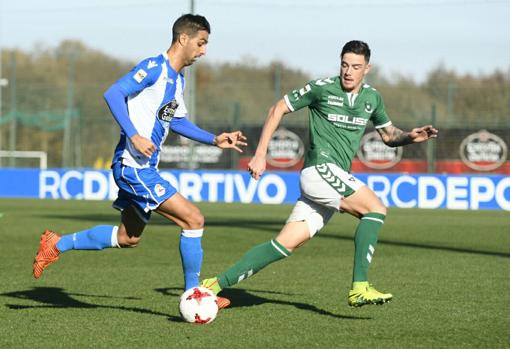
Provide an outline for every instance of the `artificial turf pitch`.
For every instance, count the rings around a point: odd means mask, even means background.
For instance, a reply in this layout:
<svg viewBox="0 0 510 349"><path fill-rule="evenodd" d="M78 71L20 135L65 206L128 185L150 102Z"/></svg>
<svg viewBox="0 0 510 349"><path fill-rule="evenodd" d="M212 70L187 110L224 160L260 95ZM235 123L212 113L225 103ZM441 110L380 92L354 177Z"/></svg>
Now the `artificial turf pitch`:
<svg viewBox="0 0 510 349"><path fill-rule="evenodd" d="M0 281L0 348L336 348L507 348L510 338L510 213L501 211L467 211L390 209L382 231L370 271L371 282L380 290L393 293L394 299L390 304L356 309L347 306L347 295L351 280L353 249L353 233L357 220L347 215L337 214L318 235L290 257L270 266L255 276L224 292L232 301L232 307L221 311L213 324L199 326L182 322L177 306L182 284L182 273L178 249L179 229L155 214L136 249L92 251L71 251L66 253L37 280L31 277L31 267L42 229L49 228L65 235L98 224L117 224L120 215L105 202L0 199L0 205ZM197 203L206 217L206 229L203 241L204 255L202 277L211 277L233 263L250 247L273 238L286 219L292 206Z"/></svg>

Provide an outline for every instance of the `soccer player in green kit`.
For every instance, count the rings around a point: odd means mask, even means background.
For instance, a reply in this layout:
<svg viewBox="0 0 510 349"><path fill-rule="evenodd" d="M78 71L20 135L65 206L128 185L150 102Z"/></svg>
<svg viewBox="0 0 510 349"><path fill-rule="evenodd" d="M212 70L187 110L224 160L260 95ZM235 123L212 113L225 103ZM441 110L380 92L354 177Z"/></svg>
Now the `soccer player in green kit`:
<svg viewBox="0 0 510 349"><path fill-rule="evenodd" d="M216 277L203 280L202 285L217 293L249 277L274 262L289 256L292 252L314 236L329 220L335 212L346 212L360 219L354 238L355 247L352 286L348 296L348 305L355 307L371 304L384 304L394 297L389 293L380 292L368 283L368 269L374 254L379 232L386 217L386 208L370 188L350 174L352 160L356 153L368 121L372 122L385 144L394 147L423 142L436 137L438 132L433 126L428 125L405 132L394 126L386 113L382 97L378 91L363 82L364 78L369 71L370 50L367 44L361 41L350 41L344 45L341 54L341 70L339 76L312 81L300 89L287 94L270 109L254 156L247 167L253 178L258 180L266 168L266 153L271 137L284 115L305 107L309 107L309 121L310 143L300 177L301 195L286 223L276 238L252 248L236 263Z"/></svg>

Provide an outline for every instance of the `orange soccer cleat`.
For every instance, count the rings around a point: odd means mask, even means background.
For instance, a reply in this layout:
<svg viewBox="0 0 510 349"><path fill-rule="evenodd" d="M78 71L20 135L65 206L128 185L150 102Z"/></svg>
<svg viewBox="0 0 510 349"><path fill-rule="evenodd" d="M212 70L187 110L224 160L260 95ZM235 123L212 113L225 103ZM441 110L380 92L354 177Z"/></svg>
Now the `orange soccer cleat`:
<svg viewBox="0 0 510 349"><path fill-rule="evenodd" d="M207 288L213 292L216 296L222 290L219 284L217 276L212 278L208 279L204 279L201 284L201 287L203 287ZM217 304L219 309L222 309L228 307L231 303L229 299L223 297L217 296Z"/></svg>
<svg viewBox="0 0 510 349"><path fill-rule="evenodd" d="M229 299L223 297L217 296L217 301L218 309L222 309L228 307L231 303Z"/></svg>
<svg viewBox="0 0 510 349"><path fill-rule="evenodd" d="M60 235L54 232L49 230L45 230L40 239L40 245L36 256L33 263L33 275L36 279L40 278L45 268L47 268L51 264L59 259L60 252L56 246L57 242L61 239Z"/></svg>

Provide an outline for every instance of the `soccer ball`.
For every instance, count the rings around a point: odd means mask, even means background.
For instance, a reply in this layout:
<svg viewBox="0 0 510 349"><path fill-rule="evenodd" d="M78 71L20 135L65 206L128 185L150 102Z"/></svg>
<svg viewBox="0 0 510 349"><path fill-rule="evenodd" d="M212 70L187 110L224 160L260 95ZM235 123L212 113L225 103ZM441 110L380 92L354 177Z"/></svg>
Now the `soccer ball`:
<svg viewBox="0 0 510 349"><path fill-rule="evenodd" d="M218 311L217 298L211 290L203 287L194 287L184 292L181 296L179 306L179 310L181 315L184 320L191 323L204 324L212 322L216 317Z"/></svg>

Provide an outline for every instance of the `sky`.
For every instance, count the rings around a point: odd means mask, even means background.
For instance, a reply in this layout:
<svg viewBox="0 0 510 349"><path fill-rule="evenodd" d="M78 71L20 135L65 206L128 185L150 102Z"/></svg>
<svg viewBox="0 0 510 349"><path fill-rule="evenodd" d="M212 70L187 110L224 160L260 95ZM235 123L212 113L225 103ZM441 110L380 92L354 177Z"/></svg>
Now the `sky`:
<svg viewBox="0 0 510 349"><path fill-rule="evenodd" d="M401 75L421 83L430 71L440 66L461 74L489 74L497 69L510 73L510 0L283 0L194 0L194 12L206 16L211 24L211 32L207 55L202 59L210 63L227 62L245 62L261 65L277 60L292 68L299 69L316 78L336 75L339 69L339 54L344 43L354 39L368 42L372 51L371 63L379 68L390 79ZM176 18L191 11L191 0L90 0L86 2L73 0L27 1L0 0L0 48L17 48L29 51L41 45L53 47L65 39L79 39L88 46L118 58L136 62L146 57L156 55L168 48L171 40L171 27Z"/></svg>

